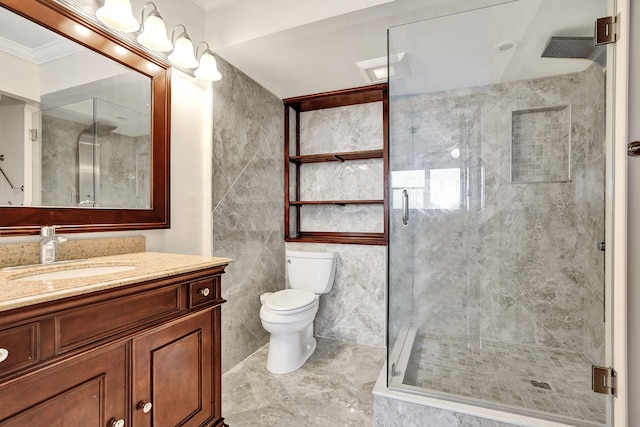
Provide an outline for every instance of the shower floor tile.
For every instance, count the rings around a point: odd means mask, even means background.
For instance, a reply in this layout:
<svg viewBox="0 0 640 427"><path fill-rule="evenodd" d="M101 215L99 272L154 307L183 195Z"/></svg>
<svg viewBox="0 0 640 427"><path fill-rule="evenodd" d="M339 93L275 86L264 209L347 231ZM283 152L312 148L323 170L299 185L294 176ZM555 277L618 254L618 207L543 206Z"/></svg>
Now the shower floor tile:
<svg viewBox="0 0 640 427"><path fill-rule="evenodd" d="M384 348L372 347L327 339L317 338L317 349L303 367L289 374L275 376L266 370L268 344L223 375L222 380L222 413L227 424L233 427L261 426L298 427L304 426L323 427L348 426L357 427L373 425L373 387L385 362L386 352Z"/></svg>
<svg viewBox="0 0 640 427"><path fill-rule="evenodd" d="M511 344L483 339L481 348L468 348L466 338L430 335L416 337L404 379L405 384L429 390L454 394L563 416L591 422L605 423L606 396L591 391L591 361L577 353L553 348Z"/></svg>

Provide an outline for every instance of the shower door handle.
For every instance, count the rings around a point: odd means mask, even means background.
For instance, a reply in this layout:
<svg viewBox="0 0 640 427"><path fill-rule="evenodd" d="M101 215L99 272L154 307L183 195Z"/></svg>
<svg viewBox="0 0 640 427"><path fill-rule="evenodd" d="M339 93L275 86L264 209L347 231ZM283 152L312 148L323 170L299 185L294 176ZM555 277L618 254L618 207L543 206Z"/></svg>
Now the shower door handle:
<svg viewBox="0 0 640 427"><path fill-rule="evenodd" d="M633 141L635 142L630 142L628 145L628 155L633 157L640 156L640 141Z"/></svg>
<svg viewBox="0 0 640 427"><path fill-rule="evenodd" d="M407 189L404 189L402 195L402 223L404 226L408 225L409 219L409 195Z"/></svg>

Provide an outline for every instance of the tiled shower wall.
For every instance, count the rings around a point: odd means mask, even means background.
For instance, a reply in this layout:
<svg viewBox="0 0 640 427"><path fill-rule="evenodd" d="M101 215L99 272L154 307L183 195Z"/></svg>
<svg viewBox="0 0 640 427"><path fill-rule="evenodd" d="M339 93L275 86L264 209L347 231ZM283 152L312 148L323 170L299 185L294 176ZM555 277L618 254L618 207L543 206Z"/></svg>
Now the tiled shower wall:
<svg viewBox="0 0 640 427"><path fill-rule="evenodd" d="M223 296L228 301L222 308L223 373L269 342L269 335L262 327L259 316L260 306L259 295L285 288L285 269L283 217L283 106L281 101L240 71L219 58L218 66L224 78L213 86L213 255L230 257L235 260L226 270L222 283Z"/></svg>
<svg viewBox="0 0 640 427"><path fill-rule="evenodd" d="M114 133L97 137L99 148L99 170L100 186L97 195L98 206L113 207L130 207L147 208L149 204L149 136L133 137ZM77 206L78 196L77 167L78 157L78 140L81 133L87 128L86 124L43 115L42 122L42 206Z"/></svg>
<svg viewBox="0 0 640 427"><path fill-rule="evenodd" d="M423 206L411 210L411 222L406 241L393 250L414 253L414 258L405 261L413 271L413 292L396 299L391 289L391 316L413 303L413 323L426 332L472 337L472 344L481 338L570 349L583 352L595 362L602 361L604 337L603 308L604 255L596 245L604 236L604 72L595 64L584 72L541 79L393 99L391 105L391 154L394 171L399 163L394 156L406 153L404 168L425 170ZM439 207L430 182L434 169L459 169L466 184L457 206ZM541 129L525 135L513 127L513 115L560 110L564 115L557 120L570 120L564 128L550 136ZM511 162L523 146L528 150L527 162ZM546 152L542 143L570 144L570 148L553 146ZM528 178L512 180L512 167L523 168L515 176ZM461 150L457 159L450 154L453 147ZM544 126L554 131L551 118ZM568 152L559 164L558 153ZM411 289L411 283L405 283L403 289ZM536 174L536 163L543 171Z"/></svg>

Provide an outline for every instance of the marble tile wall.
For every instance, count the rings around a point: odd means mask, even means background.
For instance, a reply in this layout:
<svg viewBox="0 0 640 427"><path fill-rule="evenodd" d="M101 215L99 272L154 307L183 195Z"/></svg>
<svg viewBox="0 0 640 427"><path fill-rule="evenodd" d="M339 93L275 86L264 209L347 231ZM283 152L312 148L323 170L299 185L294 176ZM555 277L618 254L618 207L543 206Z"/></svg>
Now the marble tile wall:
<svg viewBox="0 0 640 427"><path fill-rule="evenodd" d="M385 347L385 329L386 247L369 245L324 244L286 242L286 249L296 251L323 252L335 252L339 254L333 288L329 293L321 296L319 309L314 324L316 336L354 343L380 347Z"/></svg>
<svg viewBox="0 0 640 427"><path fill-rule="evenodd" d="M114 133L98 136L97 141L99 145L99 189L95 197L100 207L148 207L148 203L149 177L148 137L132 137ZM79 136L87 128L86 124L71 121L43 114L42 119L42 204L48 206L77 206L78 200L77 154ZM146 158L140 154L148 153Z"/></svg>
<svg viewBox="0 0 640 427"><path fill-rule="evenodd" d="M42 204L46 206L76 206L78 189L76 172L78 137L87 126L84 124L43 115L42 122Z"/></svg>
<svg viewBox="0 0 640 427"><path fill-rule="evenodd" d="M382 118L382 101L362 104L308 111L300 114L300 146L301 154L314 154L332 152L341 152L376 149L382 148L383 140L381 116Z"/></svg>
<svg viewBox="0 0 640 427"><path fill-rule="evenodd" d="M597 251L597 242L604 238L604 78L602 70L595 65L581 73L392 100L392 114L402 113L391 118L391 168L423 169L460 168L463 186L460 209L412 209L412 237L391 250L415 253L413 261L403 259L401 263L413 262L412 297L399 296L393 285L390 291L392 315L401 306L412 304L414 316L412 321L428 332L488 338L508 342L565 348L586 353L596 362L602 359L603 329L602 319L603 253ZM552 108L571 105L571 176L569 182L523 184L511 182L512 111ZM449 155L451 146L460 148L461 156L457 160ZM427 171L424 198L427 202L431 196ZM409 158L397 159L399 148Z"/></svg>
<svg viewBox="0 0 640 427"><path fill-rule="evenodd" d="M302 112L300 116L300 154L311 154L379 149L383 147L382 110L382 102L369 103ZM304 201L309 200L337 200L384 199L384 176L383 163L379 158L370 160L304 164L300 169L300 199ZM351 205L349 206L306 206L301 209L301 231L335 231L384 232L384 212L381 206L371 205Z"/></svg>
<svg viewBox="0 0 640 427"><path fill-rule="evenodd" d="M222 311L223 372L227 371L268 342L270 336L262 327L259 316L260 305L259 296L265 292L273 292L285 288L285 264L283 218L283 108L281 100L260 86L239 70L223 60L218 58L218 66L224 78L213 84L213 250L214 256L225 256L235 260L227 269L222 282L223 297L228 300Z"/></svg>

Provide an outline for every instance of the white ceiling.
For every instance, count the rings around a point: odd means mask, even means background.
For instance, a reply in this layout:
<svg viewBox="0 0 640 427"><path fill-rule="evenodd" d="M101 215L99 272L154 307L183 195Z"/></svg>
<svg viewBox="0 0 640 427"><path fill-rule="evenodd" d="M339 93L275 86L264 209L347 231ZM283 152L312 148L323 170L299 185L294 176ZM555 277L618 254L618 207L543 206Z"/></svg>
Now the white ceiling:
<svg viewBox="0 0 640 427"><path fill-rule="evenodd" d="M79 46L15 14L2 9L0 15L0 51L13 55L35 64L42 64L65 56L80 51Z"/></svg>
<svg viewBox="0 0 640 427"><path fill-rule="evenodd" d="M431 74L439 78L438 84L444 87L473 84L474 75L484 68L490 82L506 79L520 79L584 69L591 61L579 59L559 59L539 58L551 36L592 36L593 19L606 14L606 0L521 0L507 4L504 0L327 0L315 2L291 0L193 0L205 10L205 37L217 54L241 70L277 96L283 98L366 85L370 83L355 64L360 61L387 56L387 28L463 11L499 4L504 5L475 14L465 14L428 23L420 33L407 38L408 31L393 30L395 41L402 44L398 51L411 50L406 56L408 69L415 74ZM499 55L493 50L496 44L512 39L519 43L516 49ZM453 76L470 81L453 81Z"/></svg>
<svg viewBox="0 0 640 427"><path fill-rule="evenodd" d="M392 28L392 47L406 54L402 65L404 71L430 78L404 82L408 91L423 91L537 77L583 69L591 63L587 60L539 58L551 36L592 36L593 20L606 14L606 0L521 0L513 2L502 0L248 0L191 0L204 10L205 37L215 52L280 98L284 98L366 85L371 83L355 63L387 55L387 29ZM37 44L42 44L42 36L35 29L14 34L4 34L15 26L0 21L0 40L20 39L20 43L29 47L32 38ZM493 49L498 43L510 40L518 42L517 48L506 52L497 52ZM463 13L410 26L404 24L494 5L482 11ZM42 56L31 59L38 63L48 61L46 48ZM27 49L25 55L40 55L41 49Z"/></svg>

